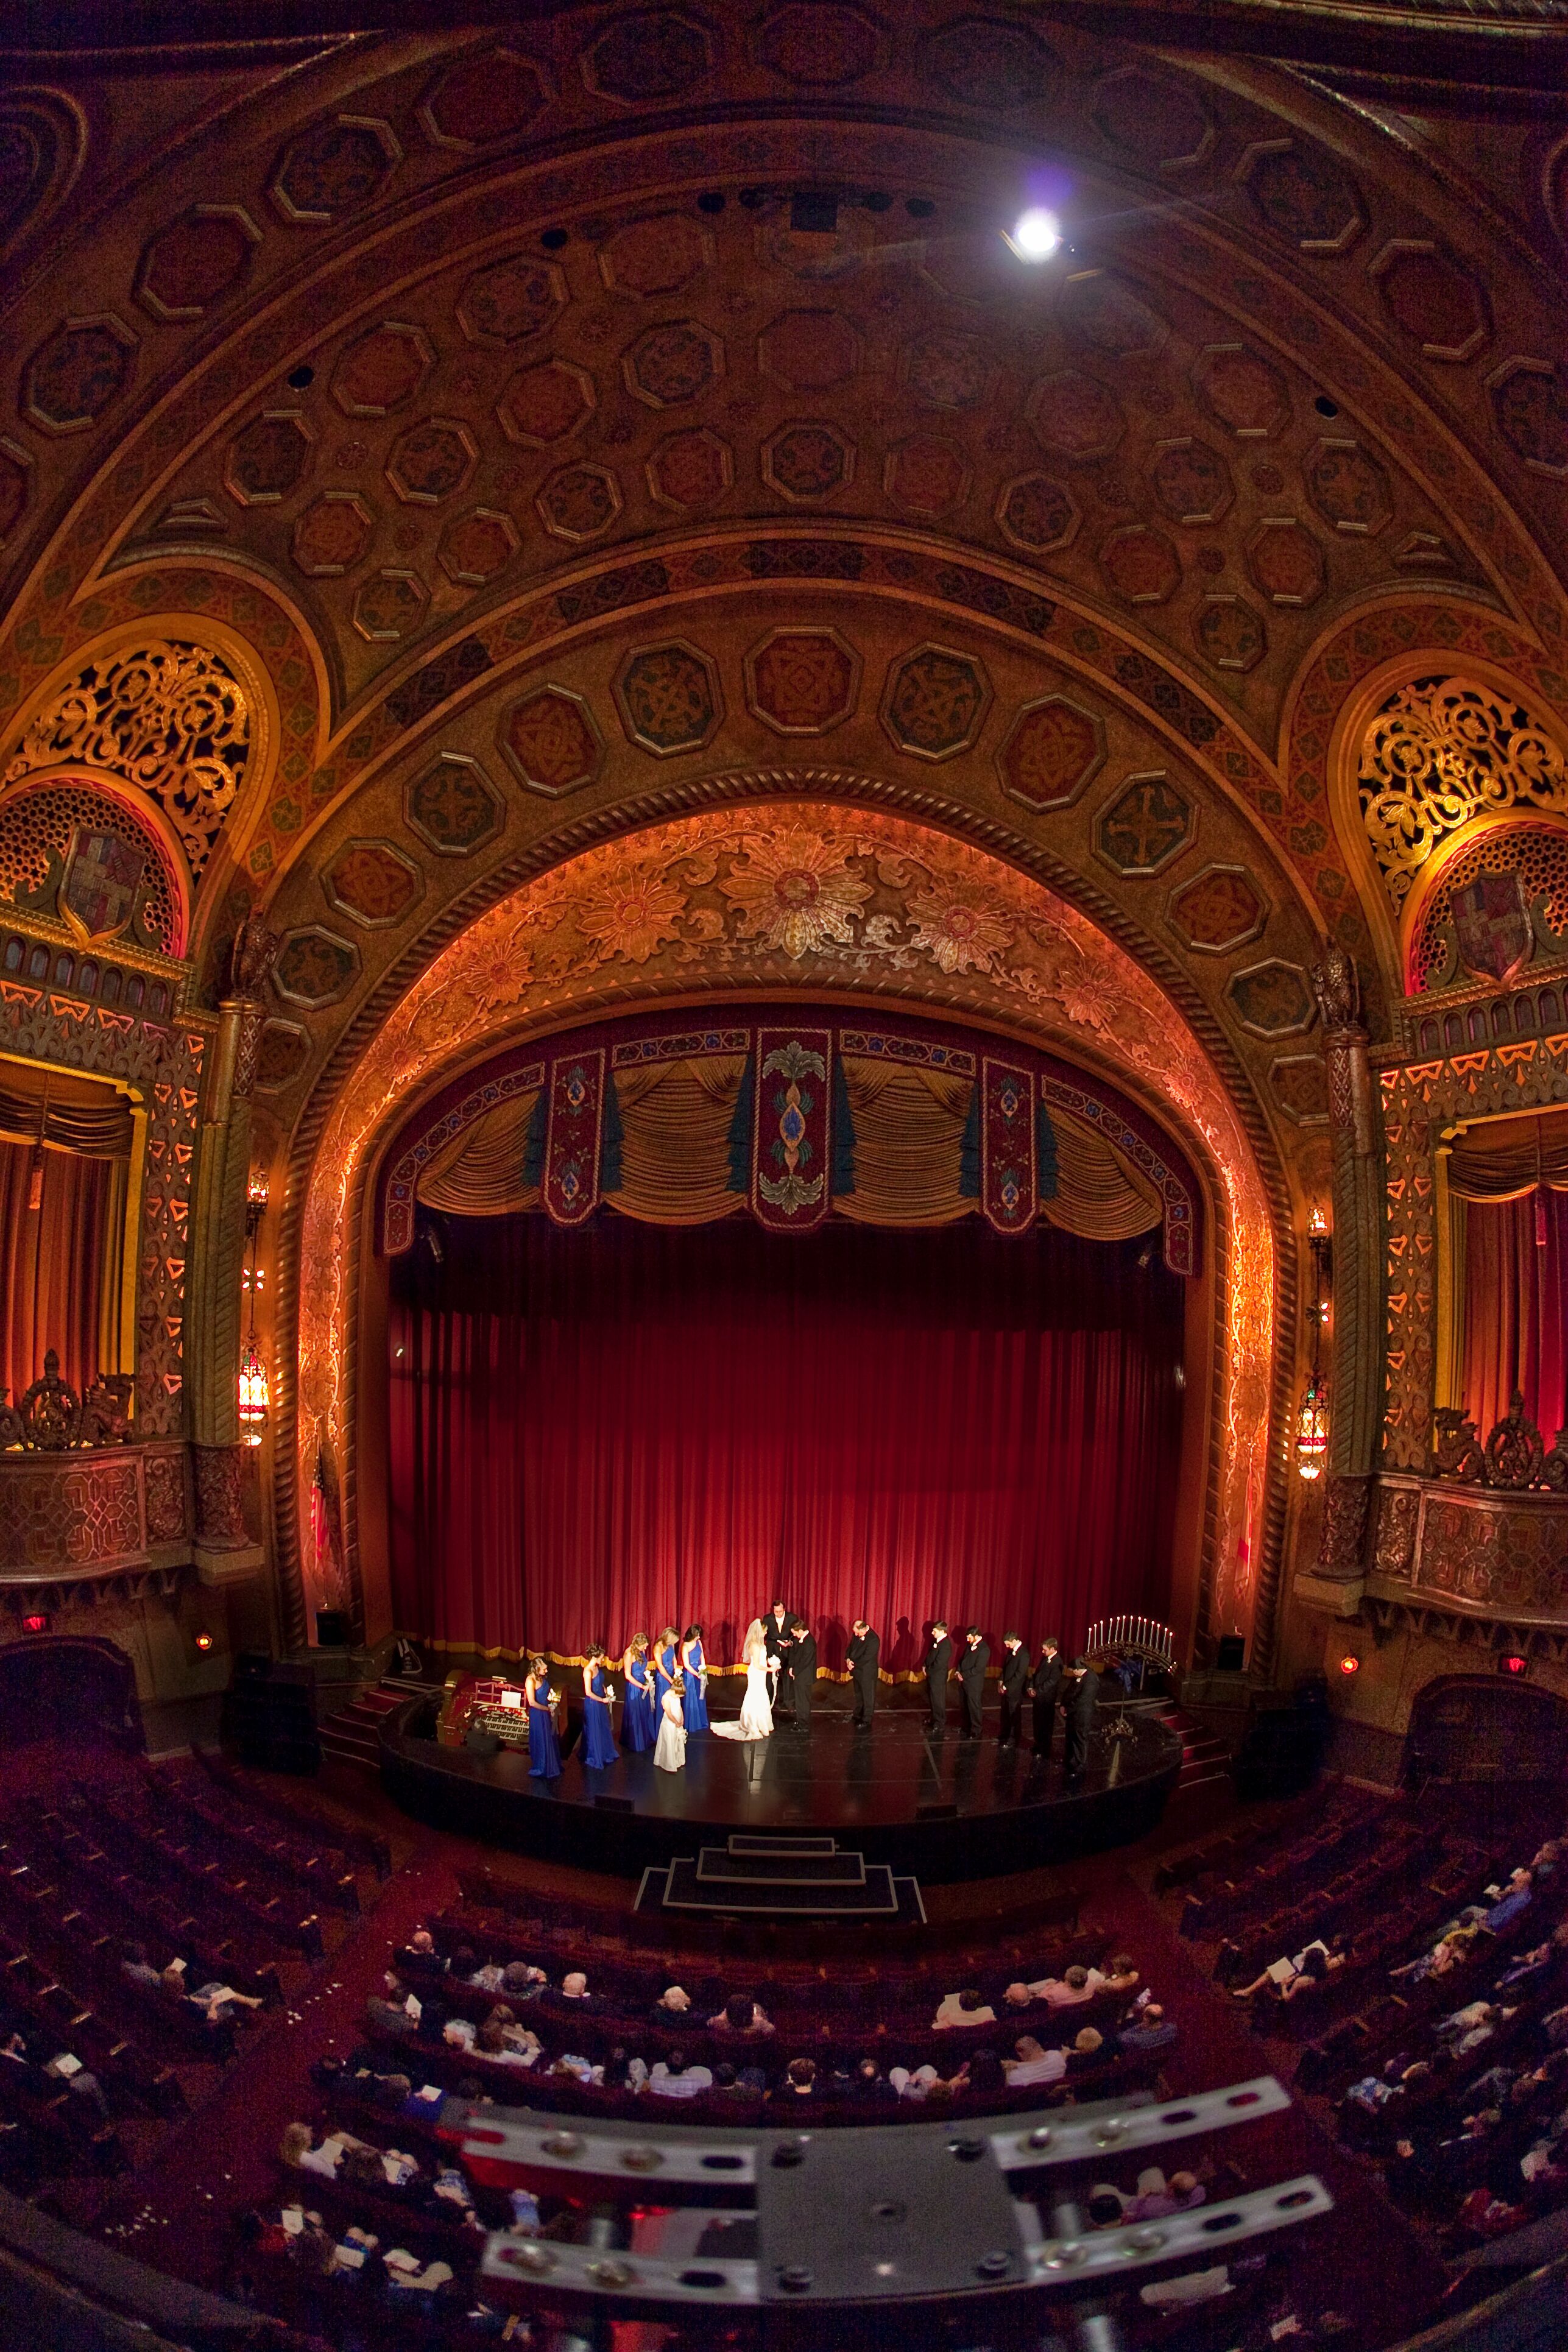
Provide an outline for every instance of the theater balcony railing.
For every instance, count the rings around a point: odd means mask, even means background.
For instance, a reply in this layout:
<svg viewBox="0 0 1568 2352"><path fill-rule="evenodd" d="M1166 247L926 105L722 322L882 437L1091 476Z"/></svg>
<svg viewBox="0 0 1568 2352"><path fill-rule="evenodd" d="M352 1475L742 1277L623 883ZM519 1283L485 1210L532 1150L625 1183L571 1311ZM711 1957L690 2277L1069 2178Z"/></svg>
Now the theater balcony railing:
<svg viewBox="0 0 1568 2352"><path fill-rule="evenodd" d="M49 1351L42 1376L14 1404L0 1389L0 1606L20 1614L53 1612L68 1605L173 1596L193 1572L205 1584L220 1584L254 1571L262 1553L246 1534L238 1496L237 1448L205 1449L173 1438L137 1442L130 1418L130 1376L104 1376L79 1399Z"/></svg>
<svg viewBox="0 0 1568 2352"><path fill-rule="evenodd" d="M1462 1407L1437 1411L1431 1474L1382 1473L1377 1479L1363 1589L1363 1604L1375 1617L1496 1648L1562 1658L1568 1655L1568 1429L1548 1449L1517 1394L1509 1412L1483 1441Z"/></svg>

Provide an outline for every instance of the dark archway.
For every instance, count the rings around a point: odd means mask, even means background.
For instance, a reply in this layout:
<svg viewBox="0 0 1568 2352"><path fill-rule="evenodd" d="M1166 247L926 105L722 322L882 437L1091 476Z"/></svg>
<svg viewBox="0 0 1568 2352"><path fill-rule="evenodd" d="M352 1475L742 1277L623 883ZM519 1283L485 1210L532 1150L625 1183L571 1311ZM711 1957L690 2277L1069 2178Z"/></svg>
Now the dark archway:
<svg viewBox="0 0 1568 2352"><path fill-rule="evenodd" d="M1557 1781L1568 1777L1568 1701L1542 1688L1500 1675L1441 1677L1421 1691L1414 1703L1405 1754L1406 1779L1500 1783Z"/></svg>
<svg viewBox="0 0 1568 2352"><path fill-rule="evenodd" d="M144 1744L131 1658L113 1643L102 1639L62 1636L28 1638L0 1648L0 1745L12 1748L45 1739L105 1741L138 1752Z"/></svg>

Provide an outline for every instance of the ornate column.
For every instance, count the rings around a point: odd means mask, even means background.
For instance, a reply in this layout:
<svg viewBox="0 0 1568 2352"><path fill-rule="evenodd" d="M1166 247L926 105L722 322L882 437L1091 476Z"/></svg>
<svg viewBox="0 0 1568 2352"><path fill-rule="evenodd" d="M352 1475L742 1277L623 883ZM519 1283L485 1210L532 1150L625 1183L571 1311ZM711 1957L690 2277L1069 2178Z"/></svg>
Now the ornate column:
<svg viewBox="0 0 1568 2352"><path fill-rule="evenodd" d="M192 1271L188 1286L185 1365L195 1478L197 1553L204 1572L216 1578L251 1571L262 1556L246 1532L242 1506L244 1455L237 1408L241 1315L240 1282L246 1235L246 1205L250 1145L249 1095L263 1012L260 996L277 953L278 940L261 926L248 922L242 926L232 950L229 992L219 1005L220 1024L204 1101L192 1234Z"/></svg>
<svg viewBox="0 0 1568 2352"><path fill-rule="evenodd" d="M1331 943L1312 975L1323 1032L1331 1129L1333 1208L1333 1292L1328 1475L1317 1577L1348 1588L1335 1598L1342 1604L1359 1597L1384 1378L1383 1187L1378 1118L1354 962L1343 949Z"/></svg>

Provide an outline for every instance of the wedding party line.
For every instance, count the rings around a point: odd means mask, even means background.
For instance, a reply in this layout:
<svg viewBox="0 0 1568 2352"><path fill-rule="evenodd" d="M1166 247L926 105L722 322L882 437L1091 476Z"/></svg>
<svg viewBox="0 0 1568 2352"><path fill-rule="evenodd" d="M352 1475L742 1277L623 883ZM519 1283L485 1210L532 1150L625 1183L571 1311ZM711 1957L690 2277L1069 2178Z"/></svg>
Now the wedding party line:
<svg viewBox="0 0 1568 2352"><path fill-rule="evenodd" d="M706 1701L710 1673L702 1622L664 1627L656 1643L641 1631L633 1635L618 1661L625 1686L618 1696L610 1681L611 1654L602 1643L592 1643L582 1664L583 1765L590 1770L605 1769L619 1759L614 1709L622 1707L621 1738L633 1754L652 1750L655 1768L675 1773L684 1769L688 1737L703 1734L747 1744L765 1740L778 1729L809 1732L818 1669L816 1643L805 1621L775 1601L764 1617L752 1618L741 1645L746 1688L737 1721L713 1721ZM1058 1636L1045 1636L1034 1664L1021 1635L1009 1630L1001 1643L999 1741L1016 1747L1027 1717L1037 1758L1049 1758L1058 1706L1066 1723L1065 1772L1069 1784L1082 1774L1101 1683L1100 1668L1088 1653L1065 1660ZM991 1648L978 1626L953 1631L939 1619L932 1623L921 1669L926 1688L929 1737L946 1736L952 1681L960 1685L959 1738L981 1738ZM563 1693L555 1687L544 1654L531 1655L524 1688L531 1778L551 1780L561 1776ZM879 1695L880 1636L866 1619L855 1620L846 1654L854 1694L853 1728L869 1733Z"/></svg>

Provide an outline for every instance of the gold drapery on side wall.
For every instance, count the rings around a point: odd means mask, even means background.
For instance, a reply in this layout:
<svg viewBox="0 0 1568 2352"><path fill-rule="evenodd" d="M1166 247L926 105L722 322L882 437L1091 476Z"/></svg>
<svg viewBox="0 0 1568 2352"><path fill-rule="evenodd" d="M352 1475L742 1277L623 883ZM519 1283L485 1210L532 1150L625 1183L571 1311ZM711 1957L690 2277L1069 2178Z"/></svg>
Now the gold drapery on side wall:
<svg viewBox="0 0 1568 2352"><path fill-rule="evenodd" d="M1568 1191L1568 1109L1539 1114L1514 1115L1478 1122L1457 1136L1448 1157L1447 1181L1450 1192L1461 1199L1500 1202L1520 1197L1542 1185L1556 1191Z"/></svg>
<svg viewBox="0 0 1568 2352"><path fill-rule="evenodd" d="M1129 1239L1163 1224L1163 1206L1157 1188L1100 1133L1072 1115L1054 1107L1049 1114L1057 1139L1058 1183L1056 1196L1042 1202L1043 1213L1050 1223L1085 1238L1107 1241Z"/></svg>
<svg viewBox="0 0 1568 2352"><path fill-rule="evenodd" d="M510 1214L539 1206L539 1185L526 1186L523 1178L528 1128L538 1098L538 1088L503 1102L458 1135L431 1162L418 1180L416 1195L422 1204L451 1213L474 1216Z"/></svg>
<svg viewBox="0 0 1568 2352"><path fill-rule="evenodd" d="M744 1204L744 1195L730 1188L730 1129L748 1059L738 1054L637 1066L614 1074L622 1122L621 1183L605 1196L624 1213L645 1222L673 1225L699 1224L731 1214Z"/></svg>
<svg viewBox="0 0 1568 2352"><path fill-rule="evenodd" d="M963 1137L973 1094L973 1081L946 1073L910 1068L846 1055L841 1064L856 1133L854 1192L835 1198L836 1212L852 1221L879 1224L941 1225L975 1212L978 1203L960 1191Z"/></svg>

